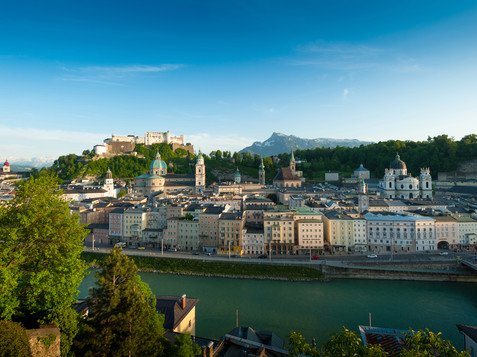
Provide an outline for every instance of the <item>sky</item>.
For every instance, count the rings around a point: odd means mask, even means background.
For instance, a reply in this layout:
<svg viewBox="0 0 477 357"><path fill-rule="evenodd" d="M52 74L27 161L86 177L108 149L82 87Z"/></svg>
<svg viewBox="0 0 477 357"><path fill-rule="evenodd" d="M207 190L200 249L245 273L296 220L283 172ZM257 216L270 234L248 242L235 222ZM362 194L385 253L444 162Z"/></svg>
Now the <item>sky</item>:
<svg viewBox="0 0 477 357"><path fill-rule="evenodd" d="M477 3L473 0L326 1L236 0L139 0L131 1L93 0L71 1L1 0L0 5L0 159L7 158L11 161L35 158L48 159L89 149L111 135L143 134L147 131L169 131L174 134L183 134L196 148L206 152L216 149L237 151L276 132L308 138L352 138L375 141L392 139L421 140L444 133L457 139L477 131Z"/></svg>

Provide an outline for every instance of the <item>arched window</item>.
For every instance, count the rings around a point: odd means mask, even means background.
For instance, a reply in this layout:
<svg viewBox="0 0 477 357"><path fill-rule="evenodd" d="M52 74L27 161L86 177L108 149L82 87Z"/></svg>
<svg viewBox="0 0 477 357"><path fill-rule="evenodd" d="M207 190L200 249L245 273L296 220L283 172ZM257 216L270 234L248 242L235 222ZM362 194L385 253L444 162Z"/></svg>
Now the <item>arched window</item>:
<svg viewBox="0 0 477 357"><path fill-rule="evenodd" d="M409 188L410 189L412 189L412 185L410 183Z"/></svg>
<svg viewBox="0 0 477 357"><path fill-rule="evenodd" d="M404 187L403 183L402 185L401 183L401 189L405 188Z"/></svg>
<svg viewBox="0 0 477 357"><path fill-rule="evenodd" d="M429 188L429 182L426 182L426 188Z"/></svg>
<svg viewBox="0 0 477 357"><path fill-rule="evenodd" d="M389 182L389 188L392 188L392 182Z"/></svg>

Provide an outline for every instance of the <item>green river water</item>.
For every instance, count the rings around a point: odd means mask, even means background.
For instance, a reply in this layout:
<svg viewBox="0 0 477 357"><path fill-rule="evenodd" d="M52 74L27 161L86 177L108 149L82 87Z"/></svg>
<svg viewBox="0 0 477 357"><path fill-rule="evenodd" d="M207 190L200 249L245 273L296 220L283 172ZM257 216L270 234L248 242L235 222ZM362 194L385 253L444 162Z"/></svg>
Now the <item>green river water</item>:
<svg viewBox="0 0 477 357"><path fill-rule="evenodd" d="M369 280L336 280L329 282L295 282L184 276L152 273L141 273L142 280L146 281L156 295L185 295L200 299L197 309L197 336L218 338L232 329L235 325L237 308L239 312L240 324L250 326L256 329L273 331L286 340L290 331L299 330L308 338L315 337L320 343L344 326L357 330L359 324L368 325L368 312L372 313L372 326L406 329L410 327L417 329L427 327L434 331L441 331L445 338L452 340L458 348L462 348L462 338L455 326L457 323L477 325L477 284L459 283ZM80 297L86 297L89 287L94 285L94 274L90 274L83 282L80 288Z"/></svg>

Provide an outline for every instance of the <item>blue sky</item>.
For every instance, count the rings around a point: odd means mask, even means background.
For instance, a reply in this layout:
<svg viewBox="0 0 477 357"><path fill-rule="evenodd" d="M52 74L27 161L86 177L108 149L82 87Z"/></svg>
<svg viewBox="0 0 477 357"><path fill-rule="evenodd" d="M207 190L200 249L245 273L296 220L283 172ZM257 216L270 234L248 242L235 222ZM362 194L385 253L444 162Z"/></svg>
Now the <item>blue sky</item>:
<svg viewBox="0 0 477 357"><path fill-rule="evenodd" d="M274 131L310 138L325 137L371 140L404 139L419 140L445 133L458 139L464 135L477 132L477 2L464 0L434 1L258 1L158 1L38 1L4 0L0 5L0 156L15 159L37 157L51 158L89 148L111 134L142 134L146 131L167 131L183 135L197 147L207 152L213 149L239 150L257 140L264 140Z"/></svg>

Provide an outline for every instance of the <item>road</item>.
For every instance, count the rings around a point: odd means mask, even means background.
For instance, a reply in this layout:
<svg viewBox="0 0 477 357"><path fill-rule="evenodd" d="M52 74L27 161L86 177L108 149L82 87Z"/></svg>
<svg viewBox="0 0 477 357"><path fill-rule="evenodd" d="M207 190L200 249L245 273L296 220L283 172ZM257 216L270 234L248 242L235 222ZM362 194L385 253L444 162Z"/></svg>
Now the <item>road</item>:
<svg viewBox="0 0 477 357"><path fill-rule="evenodd" d="M128 255L143 256L149 256L171 258L192 259L206 261L227 261L274 264L321 265L328 261L348 263L358 262L389 263L390 261L397 262L427 262L440 261L444 262L454 260L458 258L463 259L468 259L476 255L472 253L464 252L448 252L448 255L441 255L438 253L417 253L395 254L391 257L391 254L384 255L380 255L376 258L368 258L366 253L361 254L325 255L321 255L318 260L310 260L309 256L301 255L292 255L274 256L270 259L259 259L256 257L250 257L246 256L240 257L232 257L215 255L199 254L195 254L188 252L173 252L165 251L163 252L159 249L147 249L141 250L130 248L123 248L124 253ZM112 247L108 244L96 244L94 252L108 253ZM92 246L85 246L85 251L92 251Z"/></svg>

